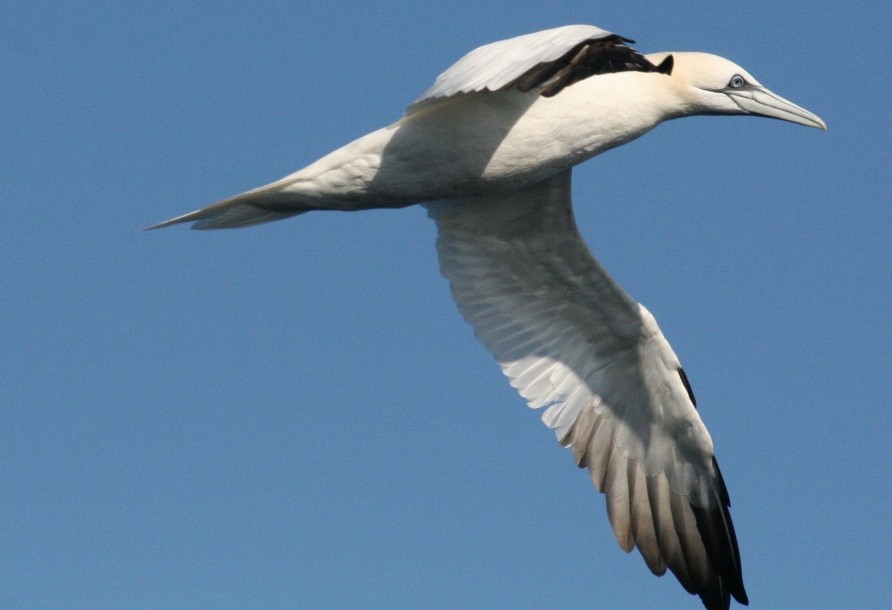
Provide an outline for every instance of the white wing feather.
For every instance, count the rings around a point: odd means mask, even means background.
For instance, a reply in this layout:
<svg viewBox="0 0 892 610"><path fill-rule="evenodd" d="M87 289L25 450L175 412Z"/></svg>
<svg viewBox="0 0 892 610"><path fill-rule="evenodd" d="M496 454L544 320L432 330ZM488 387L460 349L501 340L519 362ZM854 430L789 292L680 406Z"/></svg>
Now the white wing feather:
<svg viewBox="0 0 892 610"><path fill-rule="evenodd" d="M612 36L611 32L590 25L572 25L546 30L488 44L474 49L441 74L427 91L410 106L408 112L413 112L422 102L454 95L487 90L496 91L540 63L558 59L575 46L587 40L594 40Z"/></svg>
<svg viewBox="0 0 892 610"><path fill-rule="evenodd" d="M712 442L686 388L679 361L648 311L625 293L590 254L576 228L570 204L570 171L521 192L428 204L429 214L437 221L439 262L461 311L531 408L547 407L542 420L555 430L561 444L571 448L578 464L588 468L595 486L607 495L608 514L620 546L628 552L636 545L653 573L662 575L668 566L688 590L721 606L739 578L739 557L727 507L727 494L713 456Z"/></svg>

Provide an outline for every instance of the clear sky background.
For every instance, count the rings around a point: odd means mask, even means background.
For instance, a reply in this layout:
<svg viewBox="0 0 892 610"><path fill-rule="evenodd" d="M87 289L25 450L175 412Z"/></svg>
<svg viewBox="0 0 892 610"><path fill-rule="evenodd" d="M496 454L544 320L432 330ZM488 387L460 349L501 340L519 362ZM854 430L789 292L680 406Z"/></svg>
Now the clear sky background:
<svg viewBox="0 0 892 610"><path fill-rule="evenodd" d="M279 178L356 137L392 121L457 57L485 42L567 23L591 23L636 39L640 51L703 50L728 56L778 93L823 116L830 132L762 119L713 117L678 120L576 169L574 195L579 224L593 251L623 286L653 312L686 367L730 490L748 592L754 608L880 608L890 603L892 389L889 27L892 11L885 3L798 2L694 3L527 1L328 2L3 3L0 9L0 521L0 608L588 607L620 609L701 607L672 577L653 578L638 555L620 552L607 522L603 498L509 385L459 315L437 270L433 226L420 208L354 214L316 214L252 229L225 232L141 231L142 227Z"/></svg>

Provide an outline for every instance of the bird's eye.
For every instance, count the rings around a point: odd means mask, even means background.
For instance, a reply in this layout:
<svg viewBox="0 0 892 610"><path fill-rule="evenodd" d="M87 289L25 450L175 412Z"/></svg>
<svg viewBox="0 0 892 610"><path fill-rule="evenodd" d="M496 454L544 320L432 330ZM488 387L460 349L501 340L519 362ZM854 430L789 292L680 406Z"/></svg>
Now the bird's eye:
<svg viewBox="0 0 892 610"><path fill-rule="evenodd" d="M739 75L734 75L728 83L728 87L734 89L738 89L744 86L746 83L745 79Z"/></svg>

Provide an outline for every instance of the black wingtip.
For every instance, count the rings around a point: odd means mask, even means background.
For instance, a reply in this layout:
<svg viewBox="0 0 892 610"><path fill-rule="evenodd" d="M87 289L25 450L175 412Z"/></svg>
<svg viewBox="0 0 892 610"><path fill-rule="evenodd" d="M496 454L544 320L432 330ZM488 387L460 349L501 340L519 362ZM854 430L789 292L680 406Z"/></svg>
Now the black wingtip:
<svg viewBox="0 0 892 610"><path fill-rule="evenodd" d="M699 594L704 605L709 610L728 610L731 596L742 605L748 605L749 601L744 587L738 542L729 510L730 502L726 487L717 462L713 456L713 465L716 475L716 505L712 508L702 508L691 505L707 554L716 571L716 579Z"/></svg>
<svg viewBox="0 0 892 610"><path fill-rule="evenodd" d="M662 74L671 75L672 70L674 66L674 57L670 54L658 65L656 66L654 71Z"/></svg>

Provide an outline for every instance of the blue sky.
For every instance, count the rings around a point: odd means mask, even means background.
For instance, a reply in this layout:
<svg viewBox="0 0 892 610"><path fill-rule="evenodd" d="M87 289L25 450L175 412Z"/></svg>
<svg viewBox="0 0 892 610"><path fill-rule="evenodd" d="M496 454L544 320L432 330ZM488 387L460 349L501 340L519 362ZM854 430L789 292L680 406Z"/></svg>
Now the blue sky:
<svg viewBox="0 0 892 610"><path fill-rule="evenodd" d="M637 554L623 555L609 530L602 498L509 385L460 317L437 270L433 226L420 209L308 216L244 231L141 231L142 227L283 176L365 132L389 123L455 59L481 43L566 23L591 23L636 39L639 50L704 50L728 56L777 92L824 117L829 133L769 120L712 117L670 122L644 138L585 164L575 172L574 196L579 225L594 252L624 287L652 311L686 367L728 483L751 604L758 608L877 608L889 603L890 494L892 237L887 30L892 10L883 4L804 2L695 3L457 2L447 3L58 3L6 2L0 9L0 156L0 226L4 265L0 266L0 608L593 607L617 609L701 607L671 577L653 578Z"/></svg>

